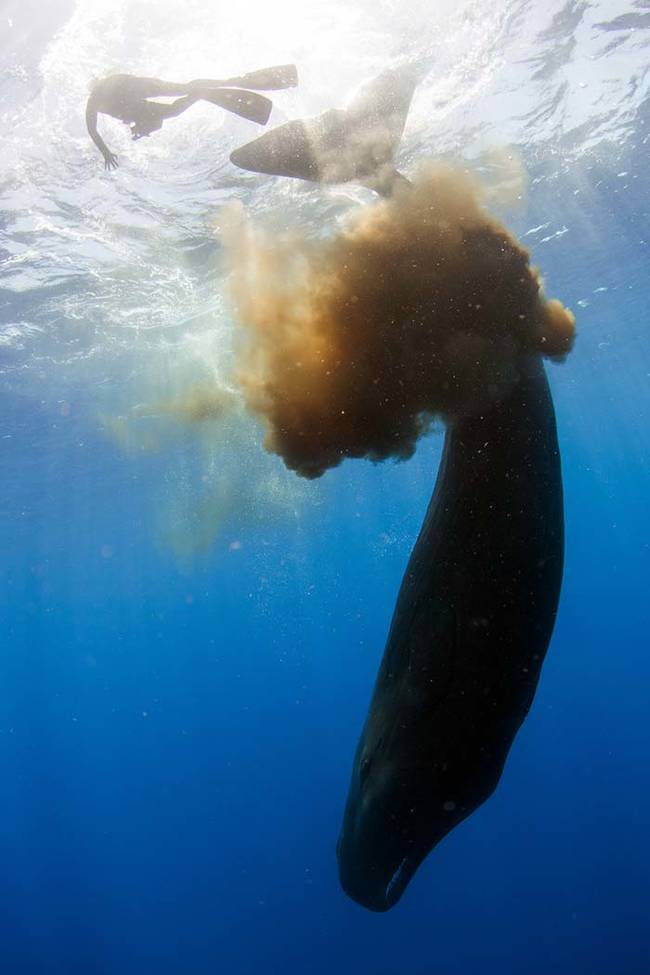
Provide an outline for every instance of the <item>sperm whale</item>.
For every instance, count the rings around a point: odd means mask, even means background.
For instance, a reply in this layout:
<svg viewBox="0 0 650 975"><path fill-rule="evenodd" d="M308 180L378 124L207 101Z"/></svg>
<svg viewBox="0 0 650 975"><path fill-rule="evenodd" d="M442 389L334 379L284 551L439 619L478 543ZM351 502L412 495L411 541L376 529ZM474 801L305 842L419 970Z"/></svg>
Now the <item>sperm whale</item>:
<svg viewBox="0 0 650 975"><path fill-rule="evenodd" d="M314 478L350 457L408 459L434 417L447 423L443 455L433 496L400 590L385 651L354 763L338 848L339 873L344 890L366 907L384 912L399 900L420 863L444 836L488 798L497 785L512 741L530 706L554 625L563 569L563 494L555 415L542 357L562 362L573 346L576 318L559 301L545 297L539 272L518 240L483 207L479 187L462 171L434 163L416 171L409 187L397 183L389 197L359 209L331 239L269 238L236 221L231 239L233 296L245 333L239 374L248 406L265 424L265 446L303 477Z"/></svg>
<svg viewBox="0 0 650 975"><path fill-rule="evenodd" d="M531 354L522 360L518 383L489 410L449 421L439 472L430 505L404 575L368 713L355 756L337 852L341 884L348 895L373 911L387 911L400 899L419 865L444 836L482 804L496 789L512 742L530 707L554 626L563 570L563 490L554 409L541 357Z"/></svg>

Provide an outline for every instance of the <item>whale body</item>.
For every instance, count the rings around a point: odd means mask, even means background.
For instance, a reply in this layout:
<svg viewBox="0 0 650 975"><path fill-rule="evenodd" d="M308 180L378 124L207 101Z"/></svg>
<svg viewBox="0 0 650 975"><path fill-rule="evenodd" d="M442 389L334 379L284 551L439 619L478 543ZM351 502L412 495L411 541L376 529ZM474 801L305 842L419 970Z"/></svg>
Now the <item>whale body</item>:
<svg viewBox="0 0 650 975"><path fill-rule="evenodd" d="M365 725L357 748L337 852L341 885L351 897L370 910L386 911L399 900L419 865L440 840L487 799L497 786L510 746L531 705L555 621L563 570L563 491L554 409L542 361L537 355L522 361L519 378L508 394L484 413L449 421L436 486L403 579Z"/></svg>

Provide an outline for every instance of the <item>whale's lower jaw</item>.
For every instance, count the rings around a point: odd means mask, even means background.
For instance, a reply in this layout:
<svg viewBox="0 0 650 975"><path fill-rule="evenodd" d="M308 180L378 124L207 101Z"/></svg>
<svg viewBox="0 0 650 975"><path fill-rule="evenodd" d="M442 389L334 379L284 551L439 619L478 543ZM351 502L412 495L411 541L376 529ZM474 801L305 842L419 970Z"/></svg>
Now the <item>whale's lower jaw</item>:
<svg viewBox="0 0 650 975"><path fill-rule="evenodd" d="M361 906L373 912L384 913L397 904L408 885L417 867L417 863L413 863L406 855L398 864L392 874L384 875L383 879L374 878L372 869L353 871L339 858L339 875L342 888L349 897Z"/></svg>

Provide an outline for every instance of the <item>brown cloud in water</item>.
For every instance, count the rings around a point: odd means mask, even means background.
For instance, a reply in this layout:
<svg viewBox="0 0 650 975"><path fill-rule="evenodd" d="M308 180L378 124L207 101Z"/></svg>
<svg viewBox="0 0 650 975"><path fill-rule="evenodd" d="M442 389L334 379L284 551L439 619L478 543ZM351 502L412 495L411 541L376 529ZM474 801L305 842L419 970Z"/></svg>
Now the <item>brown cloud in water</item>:
<svg viewBox="0 0 650 975"><path fill-rule="evenodd" d="M242 219L232 219L223 234L230 260L232 293L238 321L243 326L237 378L249 409L264 419L266 448L282 456L287 466L305 477L317 477L346 457L408 458L435 416L446 418L479 409L505 393L516 379L522 355L536 353L561 361L573 346L575 317L557 301L545 300L538 272L529 265L529 254L497 219L483 209L479 186L464 173L446 166L428 166L421 169L412 188L401 189L390 199L359 209L347 228L328 239L313 241L297 235L266 236Z"/></svg>
<svg viewBox="0 0 650 975"><path fill-rule="evenodd" d="M133 417L146 417L167 416L179 422L188 424L211 420L221 420L237 406L236 396L230 390L212 383L194 383L184 394L133 407L131 412Z"/></svg>

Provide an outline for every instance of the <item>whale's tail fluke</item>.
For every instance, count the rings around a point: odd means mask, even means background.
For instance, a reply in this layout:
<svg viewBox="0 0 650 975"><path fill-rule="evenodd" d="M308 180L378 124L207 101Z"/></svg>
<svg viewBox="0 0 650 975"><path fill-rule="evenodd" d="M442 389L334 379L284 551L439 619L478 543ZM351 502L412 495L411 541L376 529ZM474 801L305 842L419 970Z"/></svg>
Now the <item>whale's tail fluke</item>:
<svg viewBox="0 0 650 975"><path fill-rule="evenodd" d="M229 159L240 168L265 174L283 176L324 183L341 183L353 180L370 186L382 195L388 195L395 171L393 161L401 139L414 92L422 73L420 63L385 71L362 89L346 110L330 110L315 118L292 121L282 125L234 151Z"/></svg>
<svg viewBox="0 0 650 975"><path fill-rule="evenodd" d="M260 137L234 150L230 156L231 162L240 168L250 171L271 175L278 175L316 181L320 181L320 172L317 156L314 150L308 121L294 120L271 130Z"/></svg>

